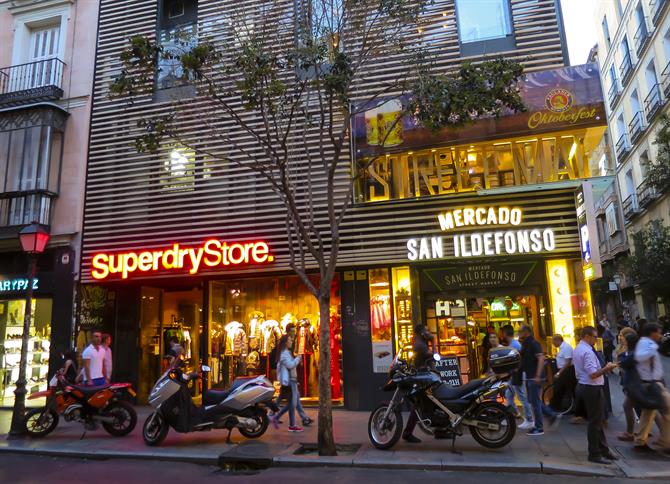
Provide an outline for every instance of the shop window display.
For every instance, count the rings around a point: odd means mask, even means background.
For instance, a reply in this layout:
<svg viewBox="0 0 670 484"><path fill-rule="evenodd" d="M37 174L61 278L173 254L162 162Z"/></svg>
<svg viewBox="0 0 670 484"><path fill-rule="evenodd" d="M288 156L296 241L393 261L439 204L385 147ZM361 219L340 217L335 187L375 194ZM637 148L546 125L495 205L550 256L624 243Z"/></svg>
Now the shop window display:
<svg viewBox="0 0 670 484"><path fill-rule="evenodd" d="M26 300L0 300L0 405L12 405L14 400L14 393L16 382L18 378ZM26 374L28 395L37 391L46 390L48 383L48 377L50 342L52 303L51 299L32 299L32 314ZM27 401L27 404L44 404L39 399Z"/></svg>
<svg viewBox="0 0 670 484"><path fill-rule="evenodd" d="M211 373L210 379L214 387L228 387L237 376L265 375L276 381L276 349L279 339L290 331L296 334L293 352L303 357L298 369L298 379L303 399L316 401L318 397L319 327L319 313L318 302L296 276L276 278L259 278L234 281L217 281L210 283L210 332L209 336ZM331 389L333 400L342 400L341 363L341 329L339 313L339 291L335 282L331 296Z"/></svg>
<svg viewBox="0 0 670 484"><path fill-rule="evenodd" d="M411 350L413 337L412 305L409 267L392 267L394 317L396 340L396 351L407 351Z"/></svg>

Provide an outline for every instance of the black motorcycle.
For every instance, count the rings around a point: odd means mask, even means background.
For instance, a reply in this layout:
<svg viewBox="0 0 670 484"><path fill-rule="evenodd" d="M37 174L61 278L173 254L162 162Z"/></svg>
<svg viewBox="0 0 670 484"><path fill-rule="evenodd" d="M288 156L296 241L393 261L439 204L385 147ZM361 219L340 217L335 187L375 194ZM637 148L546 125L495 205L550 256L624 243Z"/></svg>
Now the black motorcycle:
<svg viewBox="0 0 670 484"><path fill-rule="evenodd" d="M661 355L668 357L670 357L670 332L665 332L667 333L664 333L661 341L659 345L659 351Z"/></svg>
<svg viewBox="0 0 670 484"><path fill-rule="evenodd" d="M389 449L397 443L403 431L403 420L401 412L405 399L411 403L417 415L420 428L430 434L450 436L454 439L462 434L463 426L467 427L475 440L481 445L488 448L498 448L506 446L514 437L516 430L516 418L509 409L497 400L499 395L504 395L510 372L519 366L520 354L512 348L498 348L491 351L489 357L490 367L496 374L486 378L473 380L463 386L450 386L441 380L439 373L428 369L418 370L410 366L397 355L390 368L390 379L384 387L384 391L394 391L391 401L380 405L372 412L368 424L368 433L370 440L375 447L381 449Z"/></svg>

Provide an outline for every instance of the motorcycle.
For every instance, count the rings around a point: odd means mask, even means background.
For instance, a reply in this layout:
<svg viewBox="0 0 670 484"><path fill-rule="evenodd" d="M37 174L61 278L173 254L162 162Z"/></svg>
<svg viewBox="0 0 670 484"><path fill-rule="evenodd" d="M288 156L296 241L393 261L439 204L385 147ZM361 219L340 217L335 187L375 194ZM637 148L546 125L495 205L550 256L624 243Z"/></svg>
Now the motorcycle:
<svg viewBox="0 0 670 484"><path fill-rule="evenodd" d="M667 333L664 333L661 341L659 345L659 351L663 356L670 357L670 332L665 332Z"/></svg>
<svg viewBox="0 0 670 484"><path fill-rule="evenodd" d="M227 441L229 441L232 429L236 428L245 438L257 438L263 435L268 428L269 420L267 413L267 407L273 408L272 399L275 391L271 382L265 376L236 378L229 390L206 390L202 397L202 405L198 408L193 402L188 387L188 382L201 376L196 373L184 373L180 368L170 368L160 377L150 392L149 401L154 410L148 417L143 426L143 437L146 444L152 446L159 445L166 437L170 427L179 432L184 433L217 429L225 429L229 431ZM208 373L211 369L203 364L201 372Z"/></svg>
<svg viewBox="0 0 670 484"><path fill-rule="evenodd" d="M372 411L368 424L369 439L376 448L384 450L392 448L400 439L403 429L402 407L405 400L410 402L418 418L418 426L428 434L451 436L454 443L456 437L463 434L463 426L468 427L473 438L481 445L488 448L498 448L506 446L514 437L516 430L516 419L510 410L496 399L504 394L511 371L520 364L520 354L512 348L491 349L489 358L490 366L495 373L489 377L473 380L462 386L450 386L441 380L439 373L428 369L418 370L411 367L397 354L390 368L389 380L382 390L395 392L390 402L382 404ZM435 361L439 361L441 356L434 354Z"/></svg>
<svg viewBox="0 0 670 484"><path fill-rule="evenodd" d="M132 398L136 395L130 383L116 383L97 386L82 386L70 384L60 372L51 379L49 389L31 394L27 399L33 399L46 397L46 406L30 409L25 415L23 424L25 433L31 437L44 437L53 431L58 424L60 415L68 422L75 421L83 423L86 430L94 430L99 422L110 435L119 437L127 435L135 428L137 421L137 415L133 405L121 399L122 393L127 392Z"/></svg>

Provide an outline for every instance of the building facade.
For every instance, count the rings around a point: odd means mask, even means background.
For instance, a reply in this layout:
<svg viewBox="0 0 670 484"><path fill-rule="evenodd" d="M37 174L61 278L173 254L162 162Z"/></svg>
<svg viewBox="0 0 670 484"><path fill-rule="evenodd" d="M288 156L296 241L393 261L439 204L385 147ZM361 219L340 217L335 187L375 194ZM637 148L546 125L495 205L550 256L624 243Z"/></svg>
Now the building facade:
<svg viewBox="0 0 670 484"><path fill-rule="evenodd" d="M623 227L630 241L632 234L642 229L651 220L661 220L667 226L670 222L670 199L667 188L663 191L650 185L647 173L650 165L658 162L658 147L655 143L655 138L662 124L662 115L666 112L670 91L670 19L667 0L616 0L611 2L600 2L596 15L601 28L598 43L598 50L603 88L607 95L607 114L616 165L615 169L623 212ZM654 298L649 295L624 271L618 271L624 306L631 318L638 316L654 320L668 310ZM607 230L618 230L612 223Z"/></svg>
<svg viewBox="0 0 670 484"><path fill-rule="evenodd" d="M333 399L353 409L370 408L394 352L407 350L415 322L422 321L438 336L440 353L457 358L462 381L480 374L484 334L507 325L531 324L542 339L557 331L571 338L575 328L593 321L587 281L591 276L591 249L578 191L592 196L591 181L599 173L591 152L601 143L606 124L598 71L592 64L568 68L558 1L487 0L489 9L475 11L467 1L443 0L432 5L418 34L431 33L431 41L440 47L436 64L448 70L466 59L476 60L496 54L521 60L528 76L520 88L529 112L482 121L462 130L428 133L405 119L385 157L367 166L366 157L376 141L367 134L366 122L402 100L383 100L353 122L352 168L336 173L337 189L346 189L353 175L359 175L352 207L341 230L342 243L331 307ZM102 0L87 182L81 275L92 296L90 322L114 333L115 355L125 355L115 366L116 378L133 380L144 399L160 372L165 349L174 336L185 346L190 365L204 360L213 368L212 383L225 386L237 375L273 373L272 349L288 322L298 325L298 353L304 357L299 376L302 395L311 400L317 398L318 304L290 271L284 208L261 177L240 167L207 159L177 145L166 146L156 154L138 153L132 147L138 118L171 110L167 92L188 93L188 86L175 86L168 67L157 72L154 92L137 97L132 104L108 97L108 86L120 69L119 55L129 35L142 34L168 43L171 30L197 32L224 24L233 2L173 0L147 2L136 0ZM390 57L374 83L399 66ZM232 123L227 135L239 141L246 138ZM195 116L182 121L196 132L200 120ZM307 168L307 161L295 160L296 166Z"/></svg>
<svg viewBox="0 0 670 484"><path fill-rule="evenodd" d="M34 293L28 373L28 392L47 386L47 376L58 368L61 353L71 347L74 299L83 216L83 187L85 180L97 17L97 2L62 0L31 1L15 0L0 2L0 35L3 47L0 51L0 180L0 344L0 405L12 405L13 387L18 375L18 365L25 308L28 262L19 245L18 232L27 225L35 221L49 227L51 239L46 251L39 258Z"/></svg>

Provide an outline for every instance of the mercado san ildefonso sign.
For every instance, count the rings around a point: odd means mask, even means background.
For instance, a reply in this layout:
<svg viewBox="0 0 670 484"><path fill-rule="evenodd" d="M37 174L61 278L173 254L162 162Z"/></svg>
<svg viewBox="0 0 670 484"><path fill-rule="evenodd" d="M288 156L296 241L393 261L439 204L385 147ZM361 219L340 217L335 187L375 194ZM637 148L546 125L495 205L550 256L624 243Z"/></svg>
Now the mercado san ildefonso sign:
<svg viewBox="0 0 670 484"><path fill-rule="evenodd" d="M267 243L262 241L232 243L216 239L210 239L198 246L182 246L179 242L163 248L148 250L108 253L97 253L92 258L92 277L100 281L114 275L126 280L133 273L180 272L188 271L191 276L205 270L224 269L231 266L252 265L259 265L273 262L274 258Z"/></svg>
<svg viewBox="0 0 670 484"><path fill-rule="evenodd" d="M446 257L461 258L484 256L530 254L555 251L556 241L554 231L550 228L528 228L520 227L523 220L522 208L499 206L482 207L468 207L451 210L438 214L439 227L444 232L459 229L490 227L497 226L500 230L483 230L474 232L416 238L412 238L407 241L407 258L412 261L441 259ZM452 253L446 253L445 247L453 247ZM451 237L453 243L447 244L446 237Z"/></svg>

